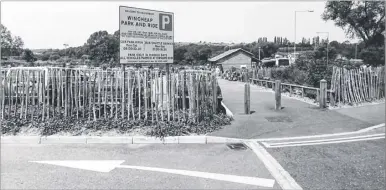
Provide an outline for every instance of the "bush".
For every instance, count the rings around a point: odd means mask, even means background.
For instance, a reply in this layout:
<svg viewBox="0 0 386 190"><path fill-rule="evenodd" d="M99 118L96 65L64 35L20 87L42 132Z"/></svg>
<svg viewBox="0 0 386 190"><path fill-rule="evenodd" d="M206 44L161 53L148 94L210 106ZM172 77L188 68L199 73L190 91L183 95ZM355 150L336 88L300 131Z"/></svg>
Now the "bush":
<svg viewBox="0 0 386 190"><path fill-rule="evenodd" d="M224 114L213 115L213 117L205 117L201 122L197 122L192 119L183 120L183 114L177 112L176 114L180 119L177 121L159 121L153 124L149 120L145 121L143 120L123 119L101 118L95 121L88 121L88 118L83 118L69 117L65 118L61 117L51 118L44 121L33 121L21 119L18 117L14 117L7 119L5 119L0 122L2 134L16 135L22 127L24 127L40 129L41 133L40 135L46 136L53 135L59 132L70 132L75 135L80 135L84 130L93 131L107 131L115 129L122 133L129 132L137 128L144 128L148 129L147 135L149 135L161 138L168 136L186 135L191 133L202 134L206 134L212 132L221 128L222 126L230 124L232 119L228 116ZM165 120L167 119L167 114L164 114ZM161 114L157 117L161 118Z"/></svg>

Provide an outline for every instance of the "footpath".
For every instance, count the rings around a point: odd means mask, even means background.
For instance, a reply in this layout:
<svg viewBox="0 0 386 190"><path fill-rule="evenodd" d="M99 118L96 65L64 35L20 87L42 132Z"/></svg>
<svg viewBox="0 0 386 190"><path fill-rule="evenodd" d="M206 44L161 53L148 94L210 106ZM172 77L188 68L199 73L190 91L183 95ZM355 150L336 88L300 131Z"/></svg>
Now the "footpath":
<svg viewBox="0 0 386 190"><path fill-rule="evenodd" d="M274 110L275 101L274 92L268 92L255 85L251 84L250 92L251 110L251 115L244 114L244 83L235 81L228 81L223 79L219 79L219 83L223 97L223 102L226 106L233 114L234 120L232 124L208 135L234 138L253 139L280 137L287 137L336 133L355 131L375 125L385 123L385 103L381 104L363 107L352 108L331 110L325 109L321 109L317 106L313 105L288 97L282 95L282 110Z"/></svg>

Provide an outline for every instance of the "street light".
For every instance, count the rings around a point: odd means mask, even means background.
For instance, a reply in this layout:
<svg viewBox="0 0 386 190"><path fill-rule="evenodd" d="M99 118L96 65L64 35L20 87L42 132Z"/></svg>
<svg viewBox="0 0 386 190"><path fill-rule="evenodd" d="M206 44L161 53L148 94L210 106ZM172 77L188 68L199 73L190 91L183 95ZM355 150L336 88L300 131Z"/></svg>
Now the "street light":
<svg viewBox="0 0 386 190"><path fill-rule="evenodd" d="M328 65L328 59L329 61L328 53L329 39L329 32L317 32L317 34L323 33L327 34L327 67Z"/></svg>
<svg viewBox="0 0 386 190"><path fill-rule="evenodd" d="M295 16L294 31L294 63L296 60L296 55L295 57L296 51L296 13L299 12L315 12L312 10L302 10L300 11L295 11Z"/></svg>

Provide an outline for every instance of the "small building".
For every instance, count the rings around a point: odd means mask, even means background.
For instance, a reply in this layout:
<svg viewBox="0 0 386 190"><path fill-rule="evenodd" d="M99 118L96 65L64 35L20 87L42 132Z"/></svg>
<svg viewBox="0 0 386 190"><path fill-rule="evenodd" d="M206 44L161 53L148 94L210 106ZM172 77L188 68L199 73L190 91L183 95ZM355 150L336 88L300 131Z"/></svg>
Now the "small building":
<svg viewBox="0 0 386 190"><path fill-rule="evenodd" d="M208 61L212 63L212 65L221 65L225 71L233 67L240 69L240 67L245 65L248 69L254 67L259 60L255 58L253 54L250 52L240 48L236 48L238 49L232 49L225 52L214 57L209 59Z"/></svg>

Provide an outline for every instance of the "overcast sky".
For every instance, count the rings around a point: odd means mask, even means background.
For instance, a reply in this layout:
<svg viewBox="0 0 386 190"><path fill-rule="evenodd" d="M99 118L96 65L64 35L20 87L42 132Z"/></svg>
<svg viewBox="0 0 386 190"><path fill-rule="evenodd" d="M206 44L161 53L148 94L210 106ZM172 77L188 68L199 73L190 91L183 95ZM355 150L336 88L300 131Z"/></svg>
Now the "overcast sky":
<svg viewBox="0 0 386 190"><path fill-rule="evenodd" d="M78 46L83 45L92 33L101 30L105 30L111 33L119 29L119 5L173 12L175 20L175 42L197 42L201 41L212 42L232 42L236 43L257 41L258 37L267 37L268 41L272 41L274 36L287 37L290 41L294 41L294 10L314 10L314 13L297 13L297 42L303 37L312 38L318 32L330 32L330 41L335 40L341 42L348 40L341 28L336 27L332 21L325 22L321 18L324 8L325 2L218 2L192 1L178 2L174 1L152 2L127 1L105 2L92 1L77 2L73 1L61 2L11 2L7 1L1 3L1 21L14 35L21 36L25 43L25 47L33 49L46 48L63 48L63 44L67 43L71 46ZM321 37L327 36L320 33Z"/></svg>

